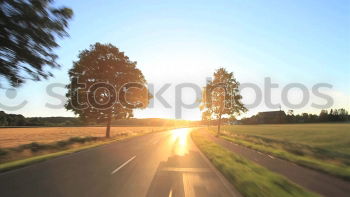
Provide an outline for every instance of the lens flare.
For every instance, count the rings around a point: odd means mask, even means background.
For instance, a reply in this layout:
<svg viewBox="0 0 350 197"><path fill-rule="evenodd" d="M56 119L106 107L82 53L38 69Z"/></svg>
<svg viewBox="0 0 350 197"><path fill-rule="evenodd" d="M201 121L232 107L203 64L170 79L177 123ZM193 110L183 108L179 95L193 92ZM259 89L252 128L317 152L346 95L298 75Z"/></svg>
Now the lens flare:
<svg viewBox="0 0 350 197"><path fill-rule="evenodd" d="M183 156L188 153L188 135L190 131L190 129L188 128L181 128L183 129L178 129L172 130L171 135L172 133L172 141L175 142L174 149L174 154L181 156Z"/></svg>

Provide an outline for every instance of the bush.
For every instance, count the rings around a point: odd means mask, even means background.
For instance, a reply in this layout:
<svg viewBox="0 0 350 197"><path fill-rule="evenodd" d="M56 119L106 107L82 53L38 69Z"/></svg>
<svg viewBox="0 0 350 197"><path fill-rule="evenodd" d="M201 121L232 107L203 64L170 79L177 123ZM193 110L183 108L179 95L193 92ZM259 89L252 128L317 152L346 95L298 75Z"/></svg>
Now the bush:
<svg viewBox="0 0 350 197"><path fill-rule="evenodd" d="M70 145L69 144L67 141L63 140L61 141L56 142L56 147L62 148L68 146L66 145Z"/></svg>
<svg viewBox="0 0 350 197"><path fill-rule="evenodd" d="M0 148L0 156L4 156L4 155L8 154L8 151L5 149Z"/></svg>

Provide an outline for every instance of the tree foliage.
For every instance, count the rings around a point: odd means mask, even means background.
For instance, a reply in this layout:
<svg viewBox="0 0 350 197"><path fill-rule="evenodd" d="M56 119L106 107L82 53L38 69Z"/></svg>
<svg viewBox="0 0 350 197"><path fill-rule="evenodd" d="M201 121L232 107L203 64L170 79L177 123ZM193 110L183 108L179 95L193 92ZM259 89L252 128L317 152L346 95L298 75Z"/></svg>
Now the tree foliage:
<svg viewBox="0 0 350 197"><path fill-rule="evenodd" d="M124 119L133 117L133 110L137 108L145 108L148 104L149 99L151 98L146 86L146 81L141 71L136 66L137 62L132 61L114 46L110 44L103 44L97 43L84 50L79 55L79 60L73 63L73 68L69 71L69 75L71 82L68 86L68 91L67 95L68 101L65 108L71 110L85 121L107 122L107 127L106 136L109 137L109 128L111 119Z"/></svg>
<svg viewBox="0 0 350 197"><path fill-rule="evenodd" d="M8 114L4 113L6 112L0 111L0 126L24 126L26 125L26 121L24 116L19 114Z"/></svg>
<svg viewBox="0 0 350 197"><path fill-rule="evenodd" d="M80 126L82 125L81 121L77 118L73 117L24 117L23 115L19 114L8 114L3 111L0 111L0 126L3 127L8 127L29 126L36 126L34 127L41 126Z"/></svg>
<svg viewBox="0 0 350 197"><path fill-rule="evenodd" d="M204 89L204 97L202 100L202 104L201 109L206 111L206 117L210 113L209 117L215 117L218 121L218 135L220 132L221 120L223 116L228 116L231 118L241 114L243 112L248 111L244 106L241 101L242 97L239 91L239 82L235 78L232 72L228 72L223 68L219 68L214 74L212 80L208 81L206 86Z"/></svg>
<svg viewBox="0 0 350 197"><path fill-rule="evenodd" d="M48 66L54 68L59 67L59 64L56 62L57 56L54 52L53 49L59 46L56 41L57 37L63 37L68 36L66 29L68 26L68 21L72 16L74 12L70 9L65 7L57 8L53 7L53 0L0 0L0 75L9 82L13 86L17 86L29 79L38 81L44 78L45 79L53 75L45 68Z"/></svg>

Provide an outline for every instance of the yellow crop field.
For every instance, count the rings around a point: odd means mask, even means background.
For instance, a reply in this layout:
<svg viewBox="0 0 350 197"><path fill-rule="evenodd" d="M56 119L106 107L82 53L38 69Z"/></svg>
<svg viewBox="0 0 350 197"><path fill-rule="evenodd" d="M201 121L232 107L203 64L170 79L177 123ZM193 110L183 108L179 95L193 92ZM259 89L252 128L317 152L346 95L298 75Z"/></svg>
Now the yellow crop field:
<svg viewBox="0 0 350 197"><path fill-rule="evenodd" d="M104 137L105 133L105 127L47 127L43 128L0 128L0 148L13 147L23 144L27 144L32 142L47 143L61 140L65 140L71 137L84 137L89 136L100 137ZM111 137L128 134L128 135L132 135L136 134L143 133L155 132L164 130L171 129L171 127L111 127Z"/></svg>

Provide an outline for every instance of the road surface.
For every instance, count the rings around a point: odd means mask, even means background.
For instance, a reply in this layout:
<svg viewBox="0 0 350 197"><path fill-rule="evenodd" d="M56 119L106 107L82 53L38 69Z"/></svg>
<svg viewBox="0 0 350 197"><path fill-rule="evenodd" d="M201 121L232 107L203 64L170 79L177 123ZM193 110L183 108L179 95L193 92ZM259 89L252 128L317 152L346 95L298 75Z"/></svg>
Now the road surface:
<svg viewBox="0 0 350 197"><path fill-rule="evenodd" d="M190 129L184 128L137 137L127 140L110 144L96 148L69 155L0 174L0 197L45 197L68 196L77 197L106 197L110 196L131 197L180 197L184 196L189 197L196 196L200 197L213 196L217 197L240 196L236 191L211 165L208 161L199 151L193 143L190 136Z"/></svg>

